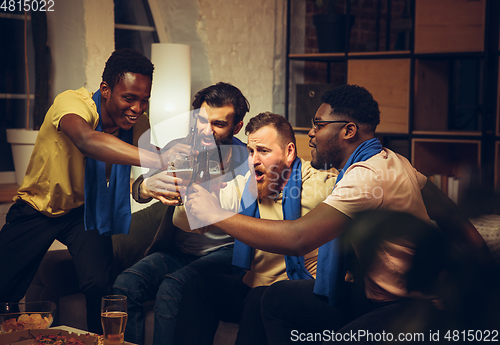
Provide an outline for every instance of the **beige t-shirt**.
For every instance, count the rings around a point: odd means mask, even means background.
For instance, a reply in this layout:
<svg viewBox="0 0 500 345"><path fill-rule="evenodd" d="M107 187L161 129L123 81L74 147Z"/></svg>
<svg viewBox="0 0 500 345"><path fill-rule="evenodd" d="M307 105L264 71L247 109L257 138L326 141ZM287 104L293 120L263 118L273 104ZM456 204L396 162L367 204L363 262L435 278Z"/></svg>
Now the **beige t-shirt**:
<svg viewBox="0 0 500 345"><path fill-rule="evenodd" d="M336 174L326 171L322 171L312 168L309 161L302 160L302 167L301 216L303 216L323 201L327 195L331 192L334 186ZM286 266L283 255L266 252L261 250L255 249L254 257L251 263L250 270L246 272L242 282L251 287L267 286L272 284L277 281L288 279L286 271ZM275 199L266 198L258 203L259 211L261 219L279 220L283 220L282 201L282 193ZM304 255L306 269L315 277L318 251L316 250ZM230 194L234 192L226 188L220 192ZM224 198L227 200L235 200L234 194L230 197ZM239 207L239 199L237 205L227 205L227 207Z"/></svg>
<svg viewBox="0 0 500 345"><path fill-rule="evenodd" d="M383 149L383 151L364 162L356 163L349 167L344 176L324 202L353 219L358 212L369 210L389 210L409 213L427 222L431 222L422 199L421 190L428 179L413 168L407 159L387 149ZM411 243L401 241L397 243L385 241L382 245L382 249L378 252L373 267L365 279L367 298L379 301L390 301L408 295L404 276L411 266L415 246ZM360 250L354 245L355 252Z"/></svg>
<svg viewBox="0 0 500 345"><path fill-rule="evenodd" d="M327 171L320 171L312 168L309 161L302 160L302 168L301 215L305 215L324 200L331 192L335 184L335 178L337 174ZM246 272L243 280L249 287L265 286L270 285L276 281L288 279L286 272L286 266L283 255L266 252L256 249L250 270ZM226 187L220 190L221 208L238 213L241 197L247 180L250 176L250 172L245 176L238 176L228 183ZM283 220L282 205L282 193L277 198L262 200L259 204L259 211L262 219ZM213 250L224 245L228 245L227 239L219 237L224 233L219 229L214 227L196 228L197 235L213 240ZM176 207L173 218L173 224L185 231L191 231L184 207ZM317 249L305 256L305 268L315 277L316 273ZM218 244L214 243L217 239Z"/></svg>

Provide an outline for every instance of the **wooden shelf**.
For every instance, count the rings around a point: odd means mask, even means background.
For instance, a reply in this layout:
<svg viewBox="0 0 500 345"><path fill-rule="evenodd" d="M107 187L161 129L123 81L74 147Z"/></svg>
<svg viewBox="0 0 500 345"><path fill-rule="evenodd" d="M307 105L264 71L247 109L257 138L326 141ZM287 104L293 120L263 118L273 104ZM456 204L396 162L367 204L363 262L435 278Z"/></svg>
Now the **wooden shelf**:
<svg viewBox="0 0 500 345"><path fill-rule="evenodd" d="M382 58L386 59L393 58L409 57L412 52L404 50L406 51L385 51L363 52L350 52L346 55L350 59L377 59ZM297 54L288 54L289 59L291 60L310 61L323 62L344 61L346 57L345 53L319 53Z"/></svg>
<svg viewBox="0 0 500 345"><path fill-rule="evenodd" d="M419 0L415 2L415 34L414 53L421 53L444 52L462 52L479 51L484 51L485 19L486 0L477 0L473 1L467 0Z"/></svg>
<svg viewBox="0 0 500 345"><path fill-rule="evenodd" d="M445 131L448 126L448 121L447 116L442 116L448 113L448 98L449 92L448 88L449 72L448 62L444 61L427 61L425 62L417 60L415 63L415 88L414 92L416 100L414 108L414 130L427 131L432 130Z"/></svg>
<svg viewBox="0 0 500 345"><path fill-rule="evenodd" d="M316 53L314 54L289 54L288 57L290 60L311 61L323 62L336 61L340 61L344 60L346 54L342 53Z"/></svg>
<svg viewBox="0 0 500 345"><path fill-rule="evenodd" d="M408 133L409 129L408 123L410 84L410 59L378 59L374 60L348 60L348 83L362 86L369 90L373 95L374 99L378 102L381 114L381 122L377 129L379 132L388 133Z"/></svg>
<svg viewBox="0 0 500 345"><path fill-rule="evenodd" d="M434 60L425 60L415 59L414 99L414 108L413 127L414 131L433 131L442 132L451 131L459 133L463 130L469 132L479 132L479 110L481 106L481 84L480 77L482 61L477 59L467 60L440 59ZM478 73L472 78L472 73Z"/></svg>
<svg viewBox="0 0 500 345"><path fill-rule="evenodd" d="M500 31L499 8L494 0L420 0L407 2L411 7L399 8L400 2L391 3L391 12L382 6L378 12L369 11L360 3L353 2L345 9L356 15L356 20L351 32L349 51L334 53L312 54L290 54L287 60L313 61L293 66L287 72L291 78L288 87L305 80L307 84L355 84L367 88L379 104L381 121L376 132L386 146L406 156L418 170L427 175L467 175L466 171L474 171L488 189L493 185L500 190L500 49L492 50ZM303 135L301 146L307 147L307 122L297 122L296 107L288 107L301 99L296 97L286 103L287 111L294 110L296 130ZM377 24L382 17L391 15L393 26L382 21L380 33L386 29L386 36L382 37L374 29L368 34L368 28ZM304 50L313 51L310 29L306 21L305 29ZM489 111L496 108L496 124L492 126ZM409 25L399 29L395 23L402 18ZM301 24L303 19L301 13L295 20ZM499 92L495 95L489 94L496 86ZM306 17L314 11L306 8ZM497 85L491 76L499 77Z"/></svg>
<svg viewBox="0 0 500 345"><path fill-rule="evenodd" d="M377 51L375 52L350 52L348 53L348 57L353 59L358 58L367 58L371 59L386 58L384 59L391 58L395 58L408 57L412 53L409 51Z"/></svg>
<svg viewBox="0 0 500 345"><path fill-rule="evenodd" d="M481 136L481 132L477 131L419 131L415 130L411 133L415 136L434 136L455 137L477 137Z"/></svg>
<svg viewBox="0 0 500 345"><path fill-rule="evenodd" d="M426 176L431 176L435 174L458 176L462 175L464 171L469 171L472 169L478 171L481 165L481 140L475 140L434 139L426 139L412 139L412 163L415 168Z"/></svg>

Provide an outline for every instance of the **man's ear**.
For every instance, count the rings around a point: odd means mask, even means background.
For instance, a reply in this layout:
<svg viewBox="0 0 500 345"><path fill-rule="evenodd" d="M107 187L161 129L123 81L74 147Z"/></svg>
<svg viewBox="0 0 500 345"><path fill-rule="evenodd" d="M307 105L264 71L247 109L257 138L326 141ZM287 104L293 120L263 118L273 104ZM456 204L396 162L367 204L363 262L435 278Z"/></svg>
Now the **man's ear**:
<svg viewBox="0 0 500 345"><path fill-rule="evenodd" d="M358 129L358 127L352 122L348 123L344 128L345 128L345 132L344 139L351 139L355 137L357 133Z"/></svg>
<svg viewBox="0 0 500 345"><path fill-rule="evenodd" d="M102 96L104 99L108 99L110 97L111 93L111 89L107 83L108 82L102 81L100 84L100 92Z"/></svg>
<svg viewBox="0 0 500 345"><path fill-rule="evenodd" d="M243 121L241 121L237 123L233 131L233 135L234 135L238 134L241 129L242 129L243 125Z"/></svg>
<svg viewBox="0 0 500 345"><path fill-rule="evenodd" d="M286 151L286 160L288 164L288 166L291 166L296 156L296 147L294 143L292 142L291 142L287 144Z"/></svg>

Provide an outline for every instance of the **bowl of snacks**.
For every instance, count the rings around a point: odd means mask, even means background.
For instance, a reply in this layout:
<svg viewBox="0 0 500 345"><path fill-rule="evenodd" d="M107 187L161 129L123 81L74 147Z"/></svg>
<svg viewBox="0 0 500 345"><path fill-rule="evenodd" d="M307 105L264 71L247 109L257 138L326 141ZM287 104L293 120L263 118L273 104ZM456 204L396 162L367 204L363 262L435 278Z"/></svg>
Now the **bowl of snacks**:
<svg viewBox="0 0 500 345"><path fill-rule="evenodd" d="M43 301L39 302L15 303L0 303L0 325L1 333L7 333L29 329L44 329L48 328L52 325L54 314L56 307L55 303L50 301Z"/></svg>

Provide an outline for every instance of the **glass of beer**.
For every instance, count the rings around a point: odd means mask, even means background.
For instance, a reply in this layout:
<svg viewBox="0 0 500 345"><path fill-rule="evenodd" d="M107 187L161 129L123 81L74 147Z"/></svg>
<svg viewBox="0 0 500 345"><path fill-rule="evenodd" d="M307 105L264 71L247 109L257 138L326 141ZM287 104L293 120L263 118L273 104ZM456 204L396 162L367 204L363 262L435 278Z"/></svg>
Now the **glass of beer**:
<svg viewBox="0 0 500 345"><path fill-rule="evenodd" d="M128 317L127 310L127 300L126 296L120 295L109 295L102 297L101 308L101 319L104 335L104 345L122 345L124 342L124 332Z"/></svg>
<svg viewBox="0 0 500 345"><path fill-rule="evenodd" d="M222 182L220 165L218 161L213 160L209 160L209 164L210 182L209 191L211 192L215 192L218 196L219 192L221 183Z"/></svg>
<svg viewBox="0 0 500 345"><path fill-rule="evenodd" d="M194 156L182 154L178 154L173 158L171 162L171 166L167 170L167 174L172 176L177 177L182 179L182 183L180 185L187 187L191 179L193 172L195 161ZM182 196L177 198L171 198L167 197L167 199L176 199L179 201L179 205L183 205Z"/></svg>

